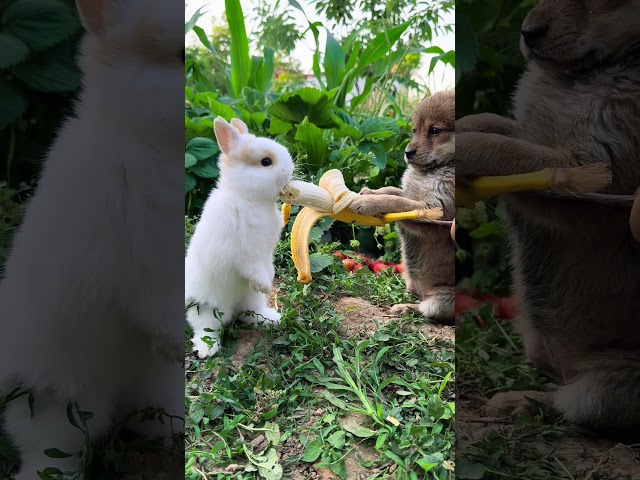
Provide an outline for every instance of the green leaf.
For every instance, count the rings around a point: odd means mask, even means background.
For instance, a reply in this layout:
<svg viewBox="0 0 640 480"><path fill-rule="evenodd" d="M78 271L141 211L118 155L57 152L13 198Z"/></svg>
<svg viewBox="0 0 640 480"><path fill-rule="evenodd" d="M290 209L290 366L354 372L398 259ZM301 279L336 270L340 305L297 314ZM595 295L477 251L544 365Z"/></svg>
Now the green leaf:
<svg viewBox="0 0 640 480"><path fill-rule="evenodd" d="M432 47L425 48L423 51L428 54L443 54L444 52L445 51L441 48L437 46L430 46Z"/></svg>
<svg viewBox="0 0 640 480"><path fill-rule="evenodd" d="M0 76L0 98L2 98L2 108L0 108L0 129L1 129L12 123L22 116L28 108L29 104L28 98L16 82L10 81Z"/></svg>
<svg viewBox="0 0 640 480"><path fill-rule="evenodd" d="M325 74L327 82L326 88L330 90L339 87L344 77L345 71L345 55L341 46L331 34L329 30L325 28L327 37L324 62Z"/></svg>
<svg viewBox="0 0 640 480"><path fill-rule="evenodd" d="M29 49L26 44L16 37L10 34L0 33L0 68L4 68L15 65L27 59L29 53Z"/></svg>
<svg viewBox="0 0 640 480"><path fill-rule="evenodd" d="M192 173L201 178L210 179L217 178L219 174L219 170L216 165L216 162L213 158L206 161L201 162L194 166L189 169Z"/></svg>
<svg viewBox="0 0 640 480"><path fill-rule="evenodd" d="M207 118L203 118L197 117L192 119L185 116L185 125L186 133L188 138L203 137L207 135L213 136L213 120Z"/></svg>
<svg viewBox="0 0 640 480"><path fill-rule="evenodd" d="M317 273L321 271L334 263L334 259L331 255L316 253L314 253L309 256L310 260L311 268L310 266L311 273Z"/></svg>
<svg viewBox="0 0 640 480"><path fill-rule="evenodd" d="M40 51L57 44L79 31L81 25L77 16L64 2L57 0L17 0L6 9L0 23L3 32L19 38L31 49L35 51Z"/></svg>
<svg viewBox="0 0 640 480"><path fill-rule="evenodd" d="M352 97L350 101L350 106L352 111L358 106L366 100L370 94L371 91L377 80L376 78L372 77L367 77L361 94L356 96Z"/></svg>
<svg viewBox="0 0 640 480"><path fill-rule="evenodd" d="M46 52L35 55L31 55L27 60L14 66L9 70L12 74L32 89L48 93L64 93L76 91L80 85L80 74L76 66L73 62L73 58L69 56L65 44L61 44Z"/></svg>
<svg viewBox="0 0 640 480"><path fill-rule="evenodd" d="M319 168L324 166L329 155L329 145L323 136L322 130L312 123L305 117L298 127L294 138L299 142L307 155L307 163Z"/></svg>
<svg viewBox="0 0 640 480"><path fill-rule="evenodd" d="M358 66L360 70L381 59L395 44L400 37L414 21L414 18L404 23L379 34L373 39L361 54Z"/></svg>
<svg viewBox="0 0 640 480"><path fill-rule="evenodd" d="M338 430L333 433L327 438L327 443L328 443L335 448L339 450L343 448L345 444L345 434L343 430Z"/></svg>
<svg viewBox="0 0 640 480"><path fill-rule="evenodd" d="M337 122L340 128L334 129L334 134L339 138L345 137L349 137L354 140L359 140L362 136L362 134L358 127L357 122L349 115L345 112L335 112L334 118Z"/></svg>
<svg viewBox="0 0 640 480"><path fill-rule="evenodd" d="M496 221L492 221L483 224L469 233L469 236L475 239L480 239L488 237L493 235L501 237L504 236L504 231L500 225Z"/></svg>
<svg viewBox="0 0 640 480"><path fill-rule="evenodd" d="M382 171L387 165L387 156L386 152L384 148L381 144L373 142L364 142L357 146L362 154L366 154L373 153L374 157L372 160L372 164Z"/></svg>
<svg viewBox="0 0 640 480"><path fill-rule="evenodd" d="M56 448L49 448L51 449L46 449L45 448L44 453L47 457L54 458L67 458L72 456L72 454L67 453L63 452Z"/></svg>
<svg viewBox="0 0 640 480"><path fill-rule="evenodd" d="M262 70L263 62L263 58L258 56L251 56L251 73L249 79L248 85L252 88L258 88L262 84L262 80L263 68Z"/></svg>
<svg viewBox="0 0 640 480"><path fill-rule="evenodd" d="M315 462L319 458L322 451L323 444L321 440L318 439L311 442L306 446L302 459L305 462L310 462L308 463Z"/></svg>
<svg viewBox="0 0 640 480"><path fill-rule="evenodd" d="M354 68L357 61L361 46L361 42L357 40L354 44L346 64L345 67L345 71L350 71Z"/></svg>
<svg viewBox="0 0 640 480"><path fill-rule="evenodd" d="M185 34L186 34L192 29L193 29L198 20L204 13L202 10L206 6L202 6L194 13L189 21L185 23Z"/></svg>
<svg viewBox="0 0 640 480"><path fill-rule="evenodd" d="M185 168L188 168L193 166L197 164L198 160L193 154L186 152L185 155Z"/></svg>
<svg viewBox="0 0 640 480"><path fill-rule="evenodd" d="M293 125L289 123L282 121L275 117L270 118L270 133L278 135L278 134L282 134L286 133L292 129Z"/></svg>
<svg viewBox="0 0 640 480"><path fill-rule="evenodd" d="M270 422L266 422L264 426L264 434L268 441L274 446L278 445L280 438L280 432L279 427L277 424Z"/></svg>
<svg viewBox="0 0 640 480"><path fill-rule="evenodd" d="M231 107L214 99L209 99L209 107L211 111L214 116L222 116L225 120L229 121L235 117L236 117L236 114Z"/></svg>
<svg viewBox="0 0 640 480"><path fill-rule="evenodd" d="M226 15L231 38L230 53L230 63L231 81L233 88L233 92L236 98L240 98L243 87L248 86L251 68L251 58L249 54L249 44L246 32L244 17L241 5L240 0L225 0Z"/></svg>
<svg viewBox="0 0 640 480"><path fill-rule="evenodd" d="M450 66L455 69L455 57L456 59L455 51L452 50L436 56L431 59L430 65L428 73L430 75L434 70L436 65L439 61L445 64Z"/></svg>
<svg viewBox="0 0 640 480"><path fill-rule="evenodd" d="M353 425L344 424L343 427L345 430L357 437L362 438L370 438L376 436L378 432L370 429L363 426L359 426L355 427L355 429Z"/></svg>
<svg viewBox="0 0 640 480"><path fill-rule="evenodd" d="M198 160L203 160L211 157L220 151L217 145L213 140L206 138L199 137L193 139L188 142L186 147L186 151L192 155Z"/></svg>
<svg viewBox="0 0 640 480"><path fill-rule="evenodd" d="M339 126L331 115L330 100L327 93L315 88L306 87L291 93L282 95L276 99L274 103L268 107L268 113L274 117L285 122L295 124L299 124L307 117L309 121L320 128L334 128Z"/></svg>
<svg viewBox="0 0 640 480"><path fill-rule="evenodd" d="M264 58L262 80L262 84L257 86L264 92L268 92L271 87L273 80L275 69L274 50L268 47L265 47L264 52Z"/></svg>
<svg viewBox="0 0 640 480"><path fill-rule="evenodd" d="M186 172L185 175L185 194L188 193L195 188L197 184L197 180L190 173Z"/></svg>
<svg viewBox="0 0 640 480"><path fill-rule="evenodd" d="M466 16L460 14L456 14L456 62L458 62L458 67L462 73L473 71L477 62L478 56L478 43L476 38L476 34L474 30Z"/></svg>
<svg viewBox="0 0 640 480"><path fill-rule="evenodd" d="M193 30L200 40L203 45L213 54L216 59L222 60L218 52L213 46L210 41L205 32L201 27L197 26L193 26Z"/></svg>
<svg viewBox="0 0 640 480"><path fill-rule="evenodd" d="M400 130L399 126L395 120L376 118L367 118L361 122L360 127L361 132L364 138L375 139L384 139L398 134Z"/></svg>
<svg viewBox="0 0 640 480"><path fill-rule="evenodd" d="M347 410L347 407L345 403L332 393L326 391L322 393L324 394L323 395L328 401L342 410Z"/></svg>
<svg viewBox="0 0 640 480"><path fill-rule="evenodd" d="M489 467L479 463L472 463L468 460L462 456L456 463L456 478L460 479L469 480L478 480L483 478L485 473L489 470Z"/></svg>
<svg viewBox="0 0 640 480"><path fill-rule="evenodd" d="M427 402L427 413L433 417L437 420L443 417L445 410L445 405L443 401L437 395L432 395Z"/></svg>
<svg viewBox="0 0 640 480"><path fill-rule="evenodd" d="M346 478L347 471L346 470L346 465L345 460L346 459L342 458L341 459L331 464L330 468L333 473L337 475L340 479L345 480Z"/></svg>

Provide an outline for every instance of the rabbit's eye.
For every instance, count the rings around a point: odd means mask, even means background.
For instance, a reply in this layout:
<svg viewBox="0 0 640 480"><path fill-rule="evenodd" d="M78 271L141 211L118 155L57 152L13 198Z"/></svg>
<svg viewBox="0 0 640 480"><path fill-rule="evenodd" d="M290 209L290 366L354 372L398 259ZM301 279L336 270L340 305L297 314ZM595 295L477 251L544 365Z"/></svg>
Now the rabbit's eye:
<svg viewBox="0 0 640 480"><path fill-rule="evenodd" d="M261 162L262 166L267 167L271 165L272 165L272 160L269 158L265 158L261 160Z"/></svg>
<svg viewBox="0 0 640 480"><path fill-rule="evenodd" d="M434 136L439 135L437 134L441 133L441 129L435 127L431 127L429 130L429 135Z"/></svg>
<svg viewBox="0 0 640 480"><path fill-rule="evenodd" d="M186 56L185 49L182 49L179 54L179 57L183 63L185 62L186 58Z"/></svg>

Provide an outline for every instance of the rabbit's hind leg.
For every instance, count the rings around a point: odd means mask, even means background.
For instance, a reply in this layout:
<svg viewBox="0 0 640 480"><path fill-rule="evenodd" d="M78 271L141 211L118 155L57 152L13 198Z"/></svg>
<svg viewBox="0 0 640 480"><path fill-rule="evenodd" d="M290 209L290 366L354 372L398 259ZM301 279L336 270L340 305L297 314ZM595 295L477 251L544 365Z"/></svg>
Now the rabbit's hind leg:
<svg viewBox="0 0 640 480"><path fill-rule="evenodd" d="M268 306L267 298L263 293L252 290L250 290L238 305L236 309L238 312L242 312L239 317L239 320L246 323L254 324L275 325L279 323L281 316L276 310Z"/></svg>

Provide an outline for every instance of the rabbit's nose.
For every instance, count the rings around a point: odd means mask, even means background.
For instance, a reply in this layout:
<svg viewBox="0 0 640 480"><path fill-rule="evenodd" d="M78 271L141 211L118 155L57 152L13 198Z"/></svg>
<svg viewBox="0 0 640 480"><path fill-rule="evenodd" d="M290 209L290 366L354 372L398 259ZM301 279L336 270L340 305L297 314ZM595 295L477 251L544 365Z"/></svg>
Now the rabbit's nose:
<svg viewBox="0 0 640 480"><path fill-rule="evenodd" d="M526 27L521 30L521 34L523 38L526 45L530 48L534 48L539 47L541 42L543 41L547 34L548 30L548 26L539 25L535 25L530 27Z"/></svg>

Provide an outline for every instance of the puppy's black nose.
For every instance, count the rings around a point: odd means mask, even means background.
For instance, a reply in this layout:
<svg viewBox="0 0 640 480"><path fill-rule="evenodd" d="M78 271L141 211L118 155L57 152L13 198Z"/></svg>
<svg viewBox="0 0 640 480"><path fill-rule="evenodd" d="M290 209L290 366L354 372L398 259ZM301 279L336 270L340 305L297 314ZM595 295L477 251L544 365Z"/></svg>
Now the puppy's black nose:
<svg viewBox="0 0 640 480"><path fill-rule="evenodd" d="M407 160L410 161L416 156L417 150L405 150L405 155Z"/></svg>
<svg viewBox="0 0 640 480"><path fill-rule="evenodd" d="M548 26L539 26L526 27L521 30L521 34L523 38L526 45L530 48L535 48L539 46L542 41L546 37L548 30Z"/></svg>

